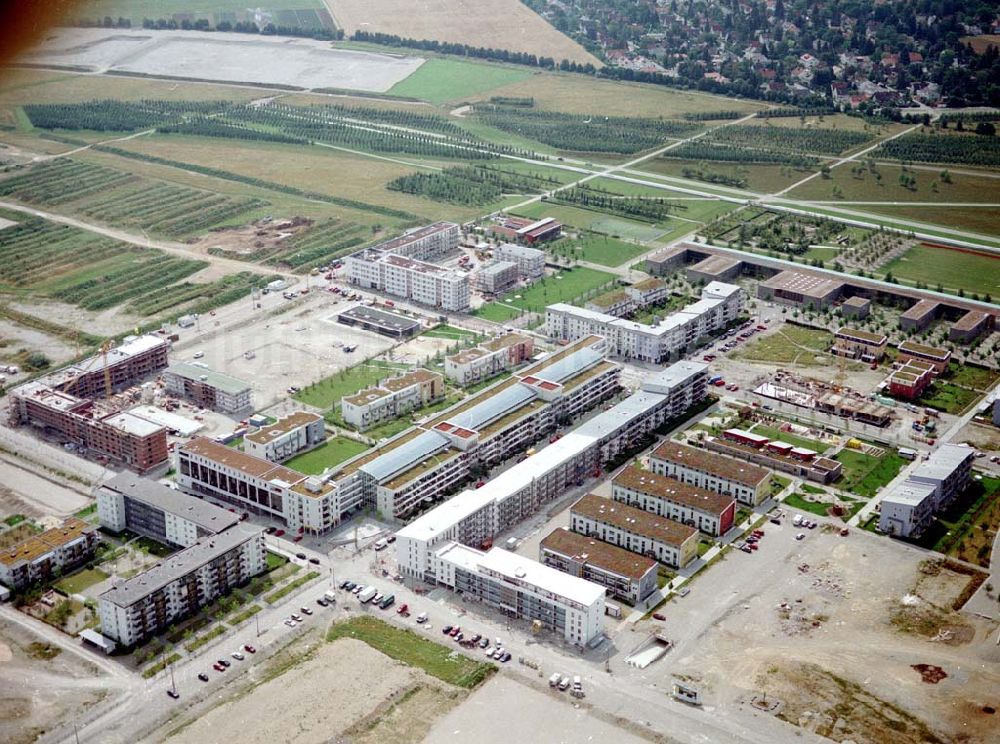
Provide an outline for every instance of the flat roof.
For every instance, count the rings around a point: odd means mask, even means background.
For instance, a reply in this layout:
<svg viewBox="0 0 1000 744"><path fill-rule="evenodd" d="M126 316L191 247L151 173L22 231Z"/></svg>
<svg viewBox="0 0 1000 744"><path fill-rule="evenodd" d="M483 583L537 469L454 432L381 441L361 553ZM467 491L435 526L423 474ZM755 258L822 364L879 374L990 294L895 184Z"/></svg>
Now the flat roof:
<svg viewBox="0 0 1000 744"><path fill-rule="evenodd" d="M856 340L871 344L884 345L888 343L888 337L884 334L878 334L855 328L844 326L839 329L835 335L841 338Z"/></svg>
<svg viewBox="0 0 1000 744"><path fill-rule="evenodd" d="M517 272L517 264L513 262L505 260L497 260L480 268L480 273L491 275L497 275L506 272Z"/></svg>
<svg viewBox="0 0 1000 744"><path fill-rule="evenodd" d="M163 409L153 405L139 405L129 410L129 413L159 425L171 431L177 431L181 436L189 437L205 427L204 423Z"/></svg>
<svg viewBox="0 0 1000 744"><path fill-rule="evenodd" d="M632 286L630 287L641 292L645 292L666 287L667 285L665 281L657 277L650 277L630 285Z"/></svg>
<svg viewBox="0 0 1000 744"><path fill-rule="evenodd" d="M104 483L100 488L119 493L194 523L198 526L213 533L218 533L240 522L238 515L195 496L191 496L157 482L131 473L123 472Z"/></svg>
<svg viewBox="0 0 1000 744"><path fill-rule="evenodd" d="M417 368L404 374L389 378L383 381L382 386L394 392L399 391L423 382L430 382L435 380L444 382L441 374L421 368Z"/></svg>
<svg viewBox="0 0 1000 744"><path fill-rule="evenodd" d="M14 565L23 561L31 561L77 539L87 533L96 530L93 526L75 517L69 517L59 527L46 530L36 535L30 536L21 542L0 551L0 563L7 565Z"/></svg>
<svg viewBox="0 0 1000 744"><path fill-rule="evenodd" d="M883 498L883 503L895 503L916 506L927 499L933 497L936 489L934 485L930 484L917 482L908 479L890 488Z"/></svg>
<svg viewBox="0 0 1000 744"><path fill-rule="evenodd" d="M240 471L249 476L268 481L280 481L290 485L306 478L303 474L265 459L252 456L203 437L197 437L179 448L178 452L186 452L208 458L215 462Z"/></svg>
<svg viewBox="0 0 1000 744"><path fill-rule="evenodd" d="M456 364L466 364L484 357L491 353L487 349L480 347L472 347L474 348L465 349L447 357L448 360Z"/></svg>
<svg viewBox="0 0 1000 744"><path fill-rule="evenodd" d="M244 438L259 444L265 444L280 436L297 429L322 420L322 416L315 413L303 411L298 411L279 419L274 423L260 428L254 432L246 434Z"/></svg>
<svg viewBox="0 0 1000 744"><path fill-rule="evenodd" d="M497 247L505 252L525 258L530 258L534 259L545 255L544 251L534 248L528 246L524 246L512 243L502 243Z"/></svg>
<svg viewBox="0 0 1000 744"><path fill-rule="evenodd" d="M458 224L444 221L440 221L432 224L411 230L398 237L387 240L374 246L375 249L391 252L400 250L414 243L433 235L453 230L458 228Z"/></svg>
<svg viewBox="0 0 1000 744"><path fill-rule="evenodd" d="M650 571L657 571L657 561L614 545L585 536L560 527L554 530L540 542L540 550L554 552L580 563L586 564L613 574L638 581Z"/></svg>
<svg viewBox="0 0 1000 744"><path fill-rule="evenodd" d="M359 305L338 314L338 318L347 318L357 321L401 332L420 326L420 321L380 309Z"/></svg>
<svg viewBox="0 0 1000 744"><path fill-rule="evenodd" d="M948 477L968 459L974 455L975 450L970 447L955 444L947 443L942 445L912 471L911 477L924 477L938 479L943 479Z"/></svg>
<svg viewBox="0 0 1000 744"><path fill-rule="evenodd" d="M858 296L853 296L843 301L843 305L851 307L862 308L869 306L871 304L871 300Z"/></svg>
<svg viewBox="0 0 1000 744"><path fill-rule="evenodd" d="M630 300L624 288L619 289L614 289L591 298L587 302L603 308L612 307L621 302L625 302Z"/></svg>
<svg viewBox="0 0 1000 744"><path fill-rule="evenodd" d="M163 374L172 374L193 381L208 385L216 389L232 395L236 395L251 389L250 383L231 376L202 367L180 362L172 365L165 370Z"/></svg>
<svg viewBox="0 0 1000 744"><path fill-rule="evenodd" d="M771 473L762 468L718 454L668 440L666 440L653 451L652 457L684 465L743 485L756 486L767 479Z"/></svg>
<svg viewBox="0 0 1000 744"><path fill-rule="evenodd" d="M511 583L523 585L527 590L536 589L585 606L590 606L604 598L606 591L604 587L592 582L572 576L531 559L499 548L494 548L485 553L457 543L449 543L436 552L438 557L473 572L479 572L480 568L498 574Z"/></svg>
<svg viewBox="0 0 1000 744"><path fill-rule="evenodd" d="M713 254L695 264L689 268L689 270L711 275L717 275L728 271L742 264L741 260L722 255L717 255Z"/></svg>
<svg viewBox="0 0 1000 744"><path fill-rule="evenodd" d="M907 340L900 343L897 347L899 351L929 357L941 361L947 360L951 355L950 350L933 347L915 342L910 340Z"/></svg>
<svg viewBox="0 0 1000 744"><path fill-rule="evenodd" d="M966 330L973 330L991 316L985 312L977 310L968 310L957 322L953 324L952 328L959 331Z"/></svg>
<svg viewBox="0 0 1000 744"><path fill-rule="evenodd" d="M531 338L525 335L517 333L507 333L485 341L480 346L489 351L496 351L508 348L519 343L532 342Z"/></svg>
<svg viewBox="0 0 1000 744"><path fill-rule="evenodd" d="M618 486L669 500L688 507L719 516L734 503L733 497L718 494L665 476L661 476L634 466L630 466L623 469L612 481L613 486Z"/></svg>
<svg viewBox="0 0 1000 744"><path fill-rule="evenodd" d="M666 518L593 494L586 494L571 507L571 514L577 514L593 520L611 525L621 530L640 535L662 543L679 547L689 539L698 534L697 529Z"/></svg>
<svg viewBox="0 0 1000 744"><path fill-rule="evenodd" d="M731 435L736 437L745 439L762 444L764 444L770 441L768 437L756 434L750 431L736 428L731 428L724 431L724 434Z"/></svg>
<svg viewBox="0 0 1000 744"><path fill-rule="evenodd" d="M797 293L807 297L822 299L843 288L844 282L823 276L796 271L784 270L760 284L771 289Z"/></svg>
<svg viewBox="0 0 1000 744"><path fill-rule="evenodd" d="M149 436L165 429L159 424L128 412L121 412L102 419L102 422L120 431L137 436L142 437Z"/></svg>
<svg viewBox="0 0 1000 744"><path fill-rule="evenodd" d="M200 539L191 546L165 558L150 569L122 582L101 594L100 598L122 607L127 607L152 594L239 546L261 534L263 529L239 525L220 533Z"/></svg>
<svg viewBox="0 0 1000 744"><path fill-rule="evenodd" d="M921 299L901 314L900 318L912 319L916 320L921 319L927 315L936 312L940 305L937 301L925 299Z"/></svg>

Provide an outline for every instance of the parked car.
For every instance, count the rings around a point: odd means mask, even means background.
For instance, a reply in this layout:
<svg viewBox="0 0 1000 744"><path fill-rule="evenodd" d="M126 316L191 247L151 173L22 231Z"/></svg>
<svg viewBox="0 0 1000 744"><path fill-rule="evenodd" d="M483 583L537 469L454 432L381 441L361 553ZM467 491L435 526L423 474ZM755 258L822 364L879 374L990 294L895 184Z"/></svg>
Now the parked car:
<svg viewBox="0 0 1000 744"><path fill-rule="evenodd" d="M654 613L652 617L657 620L662 621L666 621L666 617L661 613Z"/></svg>
<svg viewBox="0 0 1000 744"><path fill-rule="evenodd" d="M507 663L512 657L511 653L509 652L504 652L499 660L503 663Z"/></svg>
<svg viewBox="0 0 1000 744"><path fill-rule="evenodd" d="M171 688L166 691L168 695L169 696L173 699L177 699L180 697L178 692L175 689Z"/></svg>
<svg viewBox="0 0 1000 744"><path fill-rule="evenodd" d="M409 611L408 604L404 603L397 608L397 614L405 616L409 614L408 609Z"/></svg>
<svg viewBox="0 0 1000 744"><path fill-rule="evenodd" d="M427 613L421 613L416 617L416 621L419 625L426 622L428 618Z"/></svg>
<svg viewBox="0 0 1000 744"><path fill-rule="evenodd" d="M352 583L347 579L343 579L339 586L342 589L348 588L348 585Z"/></svg>
<svg viewBox="0 0 1000 744"><path fill-rule="evenodd" d="M207 674L203 673L199 673L198 675L198 679L203 682L208 682L209 678Z"/></svg>
<svg viewBox="0 0 1000 744"><path fill-rule="evenodd" d="M805 535L806 534L799 532L795 537L795 539L800 541L804 539Z"/></svg>
<svg viewBox="0 0 1000 744"><path fill-rule="evenodd" d="M257 653L255 647L249 644L245 644L243 648L247 652L253 654Z"/></svg>
<svg viewBox="0 0 1000 744"><path fill-rule="evenodd" d="M319 558L315 557L311 557L307 560L309 560L309 562L315 565L319 565L321 563L320 562Z"/></svg>
<svg viewBox="0 0 1000 744"><path fill-rule="evenodd" d="M273 533L275 537L281 537L285 535L285 531L281 529L278 529Z"/></svg>
<svg viewBox="0 0 1000 744"><path fill-rule="evenodd" d="M228 660L224 659L219 659L217 663L218 663L224 667L228 668L231 664Z"/></svg>
<svg viewBox="0 0 1000 744"><path fill-rule="evenodd" d="M277 528L272 526L270 526L265 529L265 533L268 534L273 534L276 532Z"/></svg>
<svg viewBox="0 0 1000 744"><path fill-rule="evenodd" d="M245 659L245 658L244 654L238 651L231 653L232 657L237 660L241 661Z"/></svg>
<svg viewBox="0 0 1000 744"><path fill-rule="evenodd" d="M311 615L314 613L313 612L310 608L303 606L301 607L300 608L300 612L306 615Z"/></svg>
<svg viewBox="0 0 1000 744"><path fill-rule="evenodd" d="M454 626L448 625L443 626L441 633L446 635L450 634Z"/></svg>
<svg viewBox="0 0 1000 744"><path fill-rule="evenodd" d="M299 623L303 621L303 618L299 615L295 613L292 613L290 617L292 620Z"/></svg>
<svg viewBox="0 0 1000 744"><path fill-rule="evenodd" d="M490 644L488 638L483 637L479 640L478 644L480 648L484 649L488 648Z"/></svg>
<svg viewBox="0 0 1000 744"><path fill-rule="evenodd" d="M217 662L216 663L212 665L214 669L219 672L223 672L225 671L225 667Z"/></svg>
<svg viewBox="0 0 1000 744"><path fill-rule="evenodd" d="M458 635L461 631L461 627L459 626L454 626L449 633L450 636L454 637Z"/></svg>

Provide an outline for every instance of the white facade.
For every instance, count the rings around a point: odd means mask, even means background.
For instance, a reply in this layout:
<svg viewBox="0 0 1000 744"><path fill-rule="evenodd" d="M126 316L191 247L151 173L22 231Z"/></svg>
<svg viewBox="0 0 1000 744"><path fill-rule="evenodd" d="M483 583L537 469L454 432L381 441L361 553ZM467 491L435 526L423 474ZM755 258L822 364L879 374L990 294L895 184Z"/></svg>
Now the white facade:
<svg viewBox="0 0 1000 744"><path fill-rule="evenodd" d="M385 380L380 386L366 389L341 399L341 410L344 421L362 431L383 421L392 420L443 397L444 393L443 376L420 368L412 372Z"/></svg>
<svg viewBox="0 0 1000 744"><path fill-rule="evenodd" d="M913 470L905 480L892 486L882 499L880 509L879 530L897 537L918 537L930 524L937 513L948 506L970 483L972 466L975 451L969 447L953 444L944 444Z"/></svg>
<svg viewBox="0 0 1000 744"><path fill-rule="evenodd" d="M545 264L545 255L544 251L526 246L508 243L502 243L494 249L494 258L503 261L514 262L520 275L529 279L537 279L543 275Z"/></svg>
<svg viewBox="0 0 1000 744"><path fill-rule="evenodd" d="M323 417L318 414L306 412L297 412L248 434L244 437L243 448L247 454L274 462L282 462L303 451L314 448L325 441L326 436Z"/></svg>
<svg viewBox="0 0 1000 744"><path fill-rule="evenodd" d="M479 346L463 350L445 358L445 375L461 385L468 385L490 378L527 360L531 356L534 346L533 339L529 336L511 333L486 342Z"/></svg>
<svg viewBox="0 0 1000 744"><path fill-rule="evenodd" d="M744 291L736 285L713 281L703 288L700 300L668 316L655 327L618 318L613 315L559 303L547 307L545 331L549 337L565 340L573 340L582 336L594 334L607 337L611 355L655 363L659 363L694 348L704 336L721 330L738 318L746 299Z"/></svg>
<svg viewBox="0 0 1000 744"><path fill-rule="evenodd" d="M579 647L585 647L602 635L605 610L605 588L588 580L568 575L531 559L497 548L484 553L456 543L448 543L434 553L431 563L435 581L461 593L467 598L474 598L511 616L529 621L537 621L548 630L561 633L567 642Z"/></svg>

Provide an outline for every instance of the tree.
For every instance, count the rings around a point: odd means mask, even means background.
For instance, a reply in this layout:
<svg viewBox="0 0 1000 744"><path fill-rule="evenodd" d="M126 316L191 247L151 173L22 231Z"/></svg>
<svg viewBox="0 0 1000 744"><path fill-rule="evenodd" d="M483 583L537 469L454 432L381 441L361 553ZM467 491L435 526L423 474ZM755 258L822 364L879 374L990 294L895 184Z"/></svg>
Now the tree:
<svg viewBox="0 0 1000 744"><path fill-rule="evenodd" d="M994 124L990 122L981 122L977 124L975 131L977 135L986 136L995 136L996 132L996 129Z"/></svg>
<svg viewBox="0 0 1000 744"><path fill-rule="evenodd" d="M32 370L42 370L48 368L51 363L47 356L41 352L32 352L25 358L24 366Z"/></svg>

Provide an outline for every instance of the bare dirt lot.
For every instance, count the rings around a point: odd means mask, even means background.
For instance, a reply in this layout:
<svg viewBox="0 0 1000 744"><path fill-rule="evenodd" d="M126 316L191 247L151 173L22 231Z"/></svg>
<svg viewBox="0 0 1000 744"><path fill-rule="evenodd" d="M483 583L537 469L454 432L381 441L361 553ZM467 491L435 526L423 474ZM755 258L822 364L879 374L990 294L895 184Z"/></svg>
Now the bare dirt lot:
<svg viewBox="0 0 1000 744"><path fill-rule="evenodd" d="M77 715L86 707L94 704L105 696L96 668L80 660L76 656L49 645L29 631L0 619L0 740L10 744L24 744L35 741L39 735L70 715Z"/></svg>
<svg viewBox="0 0 1000 744"><path fill-rule="evenodd" d="M90 499L82 493L57 484L10 462L0 458L0 515L23 514L33 519L38 519L48 516L65 517L82 509L90 503Z"/></svg>
<svg viewBox="0 0 1000 744"><path fill-rule="evenodd" d="M416 742L422 739L432 721L458 703L466 693L449 687L420 671L394 661L360 641L342 639L333 643L317 645L305 661L287 668L285 672L216 707L193 723L165 740L175 744L197 744L218 740L218 732L239 721L240 741L246 744L281 744L288 741L303 744L324 744L331 741L374 742Z"/></svg>
<svg viewBox="0 0 1000 744"><path fill-rule="evenodd" d="M820 529L809 531L803 541L794 541L795 527L766 524L761 550L749 556L736 551L695 581L690 596L665 606L667 633L677 636L677 646L654 675L684 676L702 689L709 705L747 710L764 694L765 704L784 720L839 742L993 741L996 721L983 707L995 707L1000 688L1000 651L995 644L996 624L950 611L950 603L962 590L969 578L949 571L926 572L925 555L902 544L855 530L847 538ZM939 667L947 675L934 684L925 681L920 666Z"/></svg>
<svg viewBox="0 0 1000 744"><path fill-rule="evenodd" d="M236 34L207 34L196 32L96 29L59 29L25 59L35 64L76 65L102 72L111 70L157 76L172 76L203 80L286 85L304 88L342 88L384 92L416 70L424 62L421 58L332 49L325 43L308 39L258 36L244 38Z"/></svg>
<svg viewBox="0 0 1000 744"><path fill-rule="evenodd" d="M557 60L567 59L582 63L601 64L578 44L559 32L518 0L419 0L413 3L402 0L384 0L374 3L363 0L326 0L326 4L338 25L350 34L360 30L393 34L403 37L463 43L481 47L495 47L499 38L504 40L503 46L510 50L549 56Z"/></svg>

